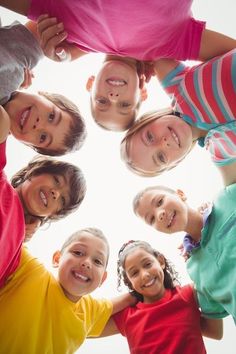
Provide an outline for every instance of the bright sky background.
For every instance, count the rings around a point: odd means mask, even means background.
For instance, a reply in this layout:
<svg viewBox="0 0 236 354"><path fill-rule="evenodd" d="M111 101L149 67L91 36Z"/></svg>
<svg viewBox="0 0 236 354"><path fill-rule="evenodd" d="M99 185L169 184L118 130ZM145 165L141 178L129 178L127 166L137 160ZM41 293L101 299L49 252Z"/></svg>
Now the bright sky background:
<svg viewBox="0 0 236 354"><path fill-rule="evenodd" d="M44 58L34 71L35 77L32 87L27 91L34 92L40 91L57 92L63 94L78 104L87 124L88 137L80 151L60 158L78 165L82 169L87 181L87 194L78 211L64 219L40 230L28 244L29 249L45 263L51 271L51 257L54 251L59 248L66 238L75 231L82 228L92 226L100 228L108 238L111 248L111 252L108 270L108 279L100 289L95 292L94 296L112 297L119 294L116 289L116 270L117 252L122 244L131 239L142 239L148 241L174 263L182 278L182 284L187 283L189 279L185 269L185 264L177 249L182 239L182 234L169 236L159 234L153 229L145 224L132 213L132 201L137 192L147 186L157 184L163 184L176 189L180 188L186 193L189 203L196 207L206 200L211 200L216 193L222 186L221 176L211 162L207 152L197 147L193 151L178 167L159 177L149 178L139 177L128 171L124 164L120 159L119 147L123 134L104 131L94 123L89 111L89 95L85 89L86 81L89 76L96 73L104 58L102 54L90 54L72 63L57 63ZM235 0L199 0L194 2L193 13L195 18L207 21L207 27L236 38L235 15ZM110 354L112 349L114 354L119 353L129 353L126 341L122 336L118 335L109 338L88 340L80 348L79 353L97 353ZM7 147L7 155L8 161L6 172L9 177L25 165L35 155L33 151L18 142L14 138L9 137ZM219 353L231 354L235 353L235 348L231 345L235 327L232 319L228 317L224 322L224 337L222 341L205 340L208 354ZM163 108L169 105L169 99L162 91L154 78L148 85L149 98L142 106L141 113L157 108ZM26 19L14 13L1 8L2 25L6 25L17 19L24 23Z"/></svg>

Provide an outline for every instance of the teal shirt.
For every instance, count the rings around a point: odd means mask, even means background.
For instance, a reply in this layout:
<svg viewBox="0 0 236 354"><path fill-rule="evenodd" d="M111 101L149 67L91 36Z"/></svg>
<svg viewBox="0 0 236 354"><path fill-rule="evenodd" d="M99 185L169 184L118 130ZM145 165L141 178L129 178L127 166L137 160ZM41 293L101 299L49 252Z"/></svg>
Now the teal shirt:
<svg viewBox="0 0 236 354"><path fill-rule="evenodd" d="M236 183L223 189L218 195L214 203L212 211L207 220L202 230L202 234L200 247L193 250L191 256L187 262L187 269L190 276L195 285L197 292L199 304L203 313L208 317L216 318L220 318L232 315L236 324Z"/></svg>

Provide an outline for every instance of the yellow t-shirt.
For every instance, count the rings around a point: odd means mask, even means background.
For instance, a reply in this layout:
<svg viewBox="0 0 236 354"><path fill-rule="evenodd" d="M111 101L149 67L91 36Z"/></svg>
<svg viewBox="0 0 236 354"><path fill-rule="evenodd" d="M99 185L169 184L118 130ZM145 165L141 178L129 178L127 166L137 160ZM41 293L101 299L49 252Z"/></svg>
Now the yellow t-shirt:
<svg viewBox="0 0 236 354"><path fill-rule="evenodd" d="M19 267L4 287L0 291L0 354L65 354L74 353L88 336L99 336L111 314L112 310L112 303L107 300L98 300L94 299L89 295L82 297L76 304L66 298L59 284L52 274L46 270L44 266L35 258L31 256L25 248L23 248Z"/></svg>

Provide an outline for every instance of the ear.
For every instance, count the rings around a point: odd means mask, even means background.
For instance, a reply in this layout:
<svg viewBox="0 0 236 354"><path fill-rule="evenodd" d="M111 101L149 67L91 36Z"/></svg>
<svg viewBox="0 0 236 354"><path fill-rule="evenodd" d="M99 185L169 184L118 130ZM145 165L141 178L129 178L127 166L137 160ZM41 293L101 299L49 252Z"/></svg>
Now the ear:
<svg viewBox="0 0 236 354"><path fill-rule="evenodd" d="M141 90L140 88L140 95L141 101L145 101L146 100L148 96L147 90L144 86Z"/></svg>
<svg viewBox="0 0 236 354"><path fill-rule="evenodd" d="M101 282L99 286L100 287L104 282L107 278L107 271L105 271L102 278Z"/></svg>
<svg viewBox="0 0 236 354"><path fill-rule="evenodd" d="M158 261L160 264L162 269L164 270L166 266L165 260L163 255L158 255Z"/></svg>
<svg viewBox="0 0 236 354"><path fill-rule="evenodd" d="M57 268L59 266L59 262L61 257L61 253L58 249L53 255L52 262L53 267Z"/></svg>
<svg viewBox="0 0 236 354"><path fill-rule="evenodd" d="M187 199L187 198L182 190L178 189L177 190L176 192L177 194L180 198L182 201L186 201Z"/></svg>
<svg viewBox="0 0 236 354"><path fill-rule="evenodd" d="M95 78L95 76L90 76L87 81L86 85L86 89L89 93L91 91Z"/></svg>

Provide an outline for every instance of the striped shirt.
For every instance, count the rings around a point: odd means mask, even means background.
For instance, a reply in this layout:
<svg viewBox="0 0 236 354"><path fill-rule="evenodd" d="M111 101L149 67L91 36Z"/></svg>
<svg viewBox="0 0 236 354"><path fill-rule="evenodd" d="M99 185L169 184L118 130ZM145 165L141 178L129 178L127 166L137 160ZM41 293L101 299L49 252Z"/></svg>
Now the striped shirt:
<svg viewBox="0 0 236 354"><path fill-rule="evenodd" d="M236 161L236 48L224 55L214 58L209 61L193 67L187 67L181 63L165 77L162 83L163 87L172 100L172 105L175 111L179 112L184 120L191 125L209 131L203 142L200 138L199 144L206 147L210 152L212 156L212 160L218 165L225 165Z"/></svg>

